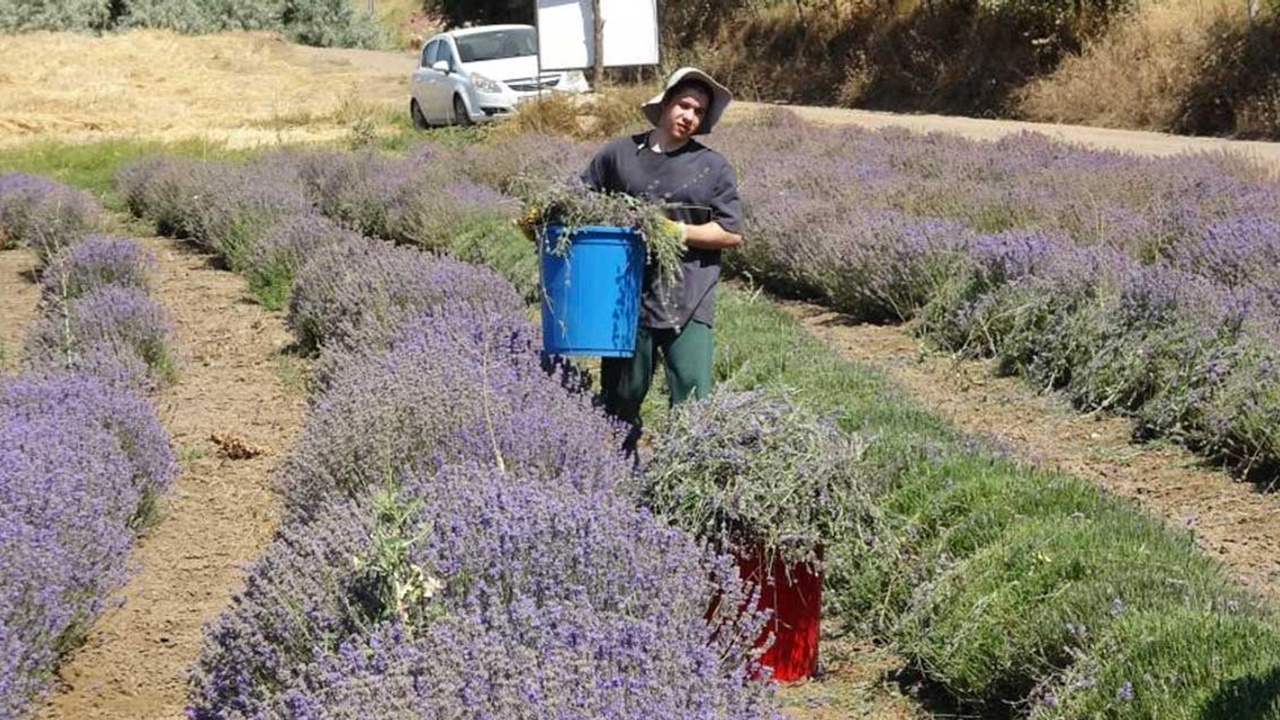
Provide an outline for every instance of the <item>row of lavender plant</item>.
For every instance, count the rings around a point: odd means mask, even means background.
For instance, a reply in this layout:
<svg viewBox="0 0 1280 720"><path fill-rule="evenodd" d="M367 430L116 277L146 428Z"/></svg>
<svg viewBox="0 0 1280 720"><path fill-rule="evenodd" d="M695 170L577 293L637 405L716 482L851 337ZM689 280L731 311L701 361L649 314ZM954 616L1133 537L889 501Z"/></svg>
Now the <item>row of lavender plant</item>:
<svg viewBox="0 0 1280 720"><path fill-rule="evenodd" d="M544 367L520 292L494 271L361 237L353 228L388 235L386 227L442 227L441 205L386 213L385 188L367 202L321 206L342 225L308 210L307 171L372 162L359 156L277 157L251 168L156 161L121 171L121 187L135 211L214 249L253 279L266 271L293 280L287 322L303 346L320 349L320 385L301 440L282 474L287 520L230 611L212 628L192 685L190 716L200 718L393 716L609 718L754 718L775 716L774 704L749 652L764 618L735 611L748 600L732 563L638 508L631 497L631 468L616 452L616 431L583 394L583 380L565 367ZM260 185L271 167L282 168L277 186L257 193L230 179L251 171ZM707 607L717 596L720 610L708 617ZM347 179L345 189L373 192ZM454 199L470 188L458 183Z"/></svg>
<svg viewBox="0 0 1280 720"><path fill-rule="evenodd" d="M24 373L0 381L0 718L16 718L28 715L61 656L76 646L127 572L126 559L136 531L150 520L156 500L178 471L168 437L142 390L155 387L170 356L167 317L148 295L155 260L131 240L91 234L100 224L101 211L91 198L58 183L29 175L0 175L0 237L13 246L30 246L40 259L40 316L29 332Z"/></svg>
<svg viewBox="0 0 1280 720"><path fill-rule="evenodd" d="M752 243L732 264L781 293L811 297L868 322L918 320L917 331L943 347L998 359L1003 372L1024 374L1044 387L1061 388L1082 408L1114 410L1135 416L1140 436L1169 436L1271 484L1280 472L1280 342L1280 301L1275 274L1280 253L1280 186L1247 162L1228 156L1199 155L1157 160L1066 146L1027 133L990 144L943 136L816 127L783 112L725 130L717 141L740 168Z"/></svg>

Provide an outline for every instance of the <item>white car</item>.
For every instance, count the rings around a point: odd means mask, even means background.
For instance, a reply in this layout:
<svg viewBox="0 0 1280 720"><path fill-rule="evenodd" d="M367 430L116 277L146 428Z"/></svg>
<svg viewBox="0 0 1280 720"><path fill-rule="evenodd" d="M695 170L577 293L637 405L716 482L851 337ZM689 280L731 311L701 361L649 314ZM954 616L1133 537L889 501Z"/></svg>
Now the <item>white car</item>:
<svg viewBox="0 0 1280 720"><path fill-rule="evenodd" d="M426 42L412 77L410 111L415 126L421 128L446 123L467 124L492 120L512 112L517 104L527 98L551 91L586 92L589 87L581 71L549 71L538 74L537 39L535 28L527 25L489 25L456 30L435 36Z"/></svg>

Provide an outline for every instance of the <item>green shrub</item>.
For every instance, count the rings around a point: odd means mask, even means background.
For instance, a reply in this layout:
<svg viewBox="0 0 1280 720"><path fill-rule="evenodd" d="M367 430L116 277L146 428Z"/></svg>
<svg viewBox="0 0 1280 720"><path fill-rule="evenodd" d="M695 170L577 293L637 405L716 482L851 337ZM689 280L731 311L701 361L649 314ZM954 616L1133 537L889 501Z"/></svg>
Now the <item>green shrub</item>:
<svg viewBox="0 0 1280 720"><path fill-rule="evenodd" d="M1218 567L1199 555L1187 538L1171 535L1160 522L1114 504L1063 518L1026 517L1015 522L1002 536L972 557L944 571L933 586L921 585L896 634L901 648L920 660L931 675L961 699L993 703L1027 697L1036 684L1072 662L1079 651L1087 649L1115 618L1117 608L1130 607L1161 611L1210 609L1230 596Z"/></svg>
<svg viewBox="0 0 1280 720"><path fill-rule="evenodd" d="M112 0L0 0L0 32L5 33L40 31L101 31L110 27L112 19Z"/></svg>
<svg viewBox="0 0 1280 720"><path fill-rule="evenodd" d="M284 0L127 0L126 11L119 21L121 26L167 29L186 34L203 34L229 30L281 30L284 11Z"/></svg>
<svg viewBox="0 0 1280 720"><path fill-rule="evenodd" d="M284 0L282 22L286 35L295 42L322 47L350 47L377 48L382 44L377 26L371 18L357 13L348 0Z"/></svg>
<svg viewBox="0 0 1280 720"><path fill-rule="evenodd" d="M296 42L323 47L381 47L382 38L374 20L357 12L347 0L0 0L0 32L57 31L103 31L124 28L146 28L167 29L186 34L206 34L227 30L280 31Z"/></svg>
<svg viewBox="0 0 1280 720"><path fill-rule="evenodd" d="M126 13L118 20L121 27L168 29L184 34L193 35L217 32L226 28L222 20L211 12L209 3L204 0L128 0L126 7Z"/></svg>

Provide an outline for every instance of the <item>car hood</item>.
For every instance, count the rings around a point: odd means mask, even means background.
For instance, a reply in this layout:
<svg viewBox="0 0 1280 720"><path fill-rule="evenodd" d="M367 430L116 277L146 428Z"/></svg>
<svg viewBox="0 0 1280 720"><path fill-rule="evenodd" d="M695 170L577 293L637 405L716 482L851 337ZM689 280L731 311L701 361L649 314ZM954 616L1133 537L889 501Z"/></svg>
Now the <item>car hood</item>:
<svg viewBox="0 0 1280 720"><path fill-rule="evenodd" d="M538 63L536 55L467 63L467 71L478 72L492 80L505 81L535 77L538 70Z"/></svg>

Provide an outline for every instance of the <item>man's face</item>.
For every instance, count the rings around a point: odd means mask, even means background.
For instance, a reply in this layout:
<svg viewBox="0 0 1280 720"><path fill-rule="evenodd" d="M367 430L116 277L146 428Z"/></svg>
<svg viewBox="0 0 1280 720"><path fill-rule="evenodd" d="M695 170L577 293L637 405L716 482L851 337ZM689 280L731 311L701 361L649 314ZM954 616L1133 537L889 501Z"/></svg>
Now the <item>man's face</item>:
<svg viewBox="0 0 1280 720"><path fill-rule="evenodd" d="M675 140L684 141L689 139L698 131L710 101L709 97L698 88L685 88L675 93L664 106L660 126Z"/></svg>

